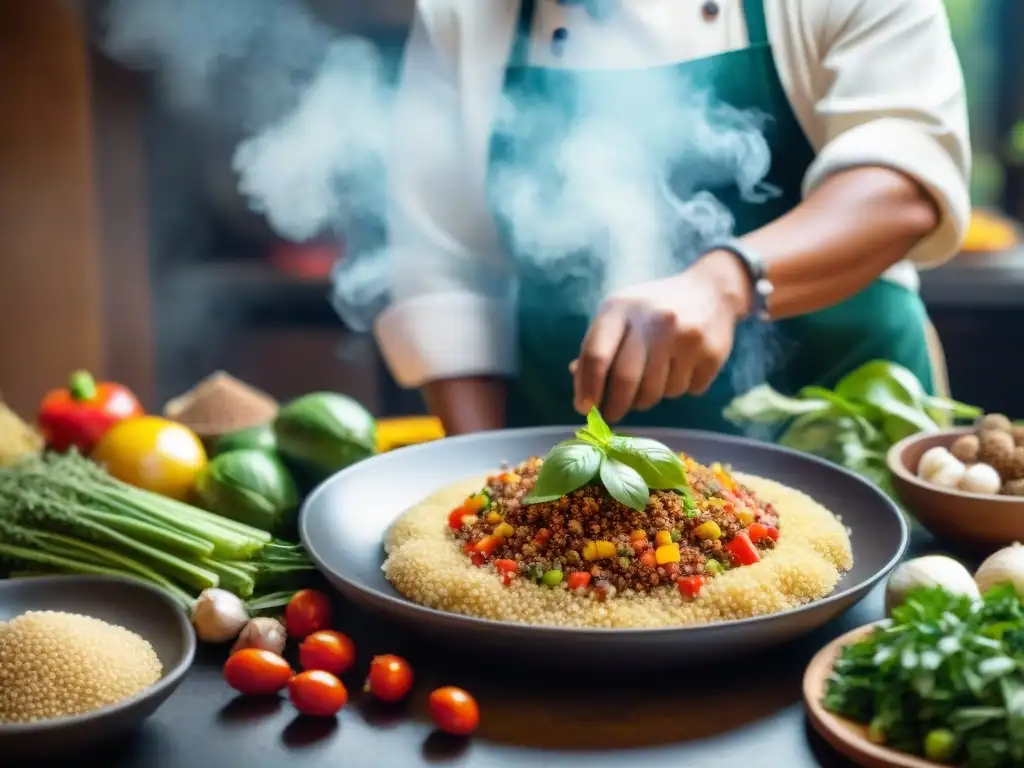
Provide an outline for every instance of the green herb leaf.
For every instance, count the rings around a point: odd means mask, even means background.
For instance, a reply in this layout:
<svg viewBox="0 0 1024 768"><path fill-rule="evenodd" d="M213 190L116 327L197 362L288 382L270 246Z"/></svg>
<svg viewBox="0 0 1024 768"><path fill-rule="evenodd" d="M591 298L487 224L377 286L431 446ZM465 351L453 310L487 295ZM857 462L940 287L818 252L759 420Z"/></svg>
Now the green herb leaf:
<svg viewBox="0 0 1024 768"><path fill-rule="evenodd" d="M648 487L639 473L633 468L610 456L605 456L600 465L600 480L610 495L618 502L637 511L641 512L645 510L650 498Z"/></svg>
<svg viewBox="0 0 1024 768"><path fill-rule="evenodd" d="M547 456L541 466L533 491L524 499L524 503L531 504L553 501L585 485L592 480L597 473L602 462L603 452L598 448L581 440L571 440L557 444Z"/></svg>
<svg viewBox="0 0 1024 768"><path fill-rule="evenodd" d="M587 431L597 439L603 442L609 441L613 436L613 432L610 427L603 418L595 405L589 412L587 418Z"/></svg>
<svg viewBox="0 0 1024 768"><path fill-rule="evenodd" d="M668 447L657 441L645 438L633 438L618 436L611 441L608 450L609 455L634 469L642 478L650 489L665 490L688 487L685 465L680 457Z"/></svg>
<svg viewBox="0 0 1024 768"><path fill-rule="evenodd" d="M788 397L780 393L765 383L756 387L734 399L723 411L723 417L734 425L743 426L756 424L767 425L781 424L791 419L804 414L824 412L830 408L830 402L818 399L801 399Z"/></svg>

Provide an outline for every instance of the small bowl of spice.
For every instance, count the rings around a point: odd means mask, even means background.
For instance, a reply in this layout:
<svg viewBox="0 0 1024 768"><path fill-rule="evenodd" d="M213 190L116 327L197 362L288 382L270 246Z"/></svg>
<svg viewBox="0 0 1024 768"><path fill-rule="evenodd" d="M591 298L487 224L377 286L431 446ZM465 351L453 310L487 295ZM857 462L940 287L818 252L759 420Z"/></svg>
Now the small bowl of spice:
<svg viewBox="0 0 1024 768"><path fill-rule="evenodd" d="M5 761L49 761L80 754L136 726L152 714L177 688L192 663L197 644L188 617L161 592L133 580L101 576L41 576L0 581L0 753Z"/></svg>
<svg viewBox="0 0 1024 768"><path fill-rule="evenodd" d="M222 436L245 429L270 424L278 413L278 402L268 394L223 371L217 371L204 379L192 389L169 401L162 410L164 416L189 428L209 446Z"/></svg>
<svg viewBox="0 0 1024 768"><path fill-rule="evenodd" d="M887 459L895 490L901 501L925 528L951 544L970 550L992 550L1024 539L1024 425L1014 423L1003 414L986 414L972 427L915 434L897 443L889 450Z"/></svg>

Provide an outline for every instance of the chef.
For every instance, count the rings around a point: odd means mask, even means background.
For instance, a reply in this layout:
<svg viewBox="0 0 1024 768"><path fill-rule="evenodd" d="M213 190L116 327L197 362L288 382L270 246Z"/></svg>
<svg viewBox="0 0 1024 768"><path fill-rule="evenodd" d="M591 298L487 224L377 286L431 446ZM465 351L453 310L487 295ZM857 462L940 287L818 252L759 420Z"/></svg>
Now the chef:
<svg viewBox="0 0 1024 768"><path fill-rule="evenodd" d="M968 224L970 153L963 77L940 0L419 0L397 101L397 148L390 167L389 245L393 271L392 302L375 323L375 336L398 383L420 389L450 435L520 425L570 424L596 403L611 422L731 431L721 410L737 393L733 351L738 327L767 323L783 351L770 374L771 384L788 393L812 384L827 387L868 359L888 359L910 368L931 391L936 386L925 309L918 295L918 269L940 264L956 254ZM562 272L545 273L515 230L514 209L494 197L501 172L548 173L545 162L573 130L573 93L641 93L647 83L674 77L682 84L699 83L713 102L766 117L764 134L772 159L762 186L774 192L756 200L733 189L710 189L732 215L733 230L709 240L675 272L615 289L588 312L576 306ZM568 117L532 131L525 122L543 108Z"/></svg>

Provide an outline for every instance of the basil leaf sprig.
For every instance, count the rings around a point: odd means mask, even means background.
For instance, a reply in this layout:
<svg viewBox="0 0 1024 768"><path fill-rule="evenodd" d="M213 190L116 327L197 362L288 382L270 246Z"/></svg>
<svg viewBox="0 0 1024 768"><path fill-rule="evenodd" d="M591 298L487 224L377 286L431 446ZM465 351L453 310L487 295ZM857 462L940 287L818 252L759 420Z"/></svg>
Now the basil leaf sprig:
<svg viewBox="0 0 1024 768"><path fill-rule="evenodd" d="M553 501L598 479L612 498L624 505L640 512L645 511L652 490L671 490L682 494L687 511L692 514L695 508L682 459L668 447L658 441L615 434L595 406L588 414L586 427L577 431L575 438L557 444L544 459L533 490L524 500L527 505Z"/></svg>

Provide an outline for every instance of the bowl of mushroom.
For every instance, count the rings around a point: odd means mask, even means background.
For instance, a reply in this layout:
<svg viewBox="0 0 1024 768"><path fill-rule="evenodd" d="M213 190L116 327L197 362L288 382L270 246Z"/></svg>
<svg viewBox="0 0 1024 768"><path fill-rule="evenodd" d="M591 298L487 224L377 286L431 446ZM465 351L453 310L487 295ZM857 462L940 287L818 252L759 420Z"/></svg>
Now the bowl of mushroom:
<svg viewBox="0 0 1024 768"><path fill-rule="evenodd" d="M990 550L1024 539L1024 425L1013 423L1001 414L989 414L980 419L974 427L943 430L912 435L892 446L888 453L887 460L896 492L900 500L922 525L936 536L967 549Z"/></svg>

